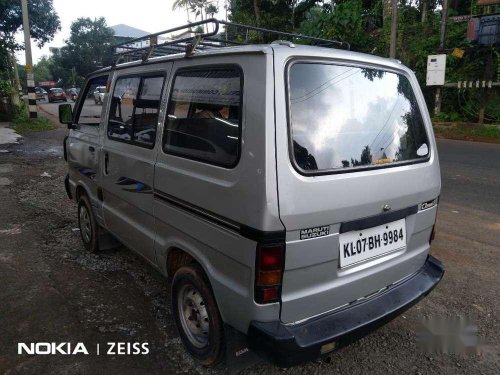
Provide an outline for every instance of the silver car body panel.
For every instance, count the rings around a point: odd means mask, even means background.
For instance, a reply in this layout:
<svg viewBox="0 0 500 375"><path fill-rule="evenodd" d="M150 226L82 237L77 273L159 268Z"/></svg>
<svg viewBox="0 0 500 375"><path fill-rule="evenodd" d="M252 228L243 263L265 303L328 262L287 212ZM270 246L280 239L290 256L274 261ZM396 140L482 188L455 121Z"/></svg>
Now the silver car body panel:
<svg viewBox="0 0 500 375"><path fill-rule="evenodd" d="M283 281L281 319L284 323L292 323L322 314L371 294L415 272L424 264L429 248L429 238L435 219L435 209L406 217L407 246L405 250L394 253L345 269L339 269L339 231L341 223L380 214L384 205L390 205L393 211L413 206L437 198L440 192L440 174L436 148L431 123L423 97L414 74L407 68L395 61L357 53L353 60L353 52L318 48L307 48L307 54L294 56L282 48L275 48L276 92L276 146L280 216L286 229L286 263ZM388 168L318 176L303 176L293 168L289 155L286 92L286 63L293 58L309 61L335 61L390 70L403 74L410 80L421 110L430 142L431 156L428 162ZM330 235L306 240L299 240L300 229L330 225Z"/></svg>
<svg viewBox="0 0 500 375"><path fill-rule="evenodd" d="M140 254L166 275L168 254L174 249L180 249L192 255L204 269L210 281L223 321L246 334L251 321L270 322L280 320L287 324L294 324L331 311L371 294L414 273L424 264L429 248L429 238L435 219L437 207L414 213L406 218L407 249L343 269L339 268L339 232L341 223L380 214L383 206L389 204L393 210L404 209L437 198L440 192L440 175L437 153L430 120L414 73L396 61L348 51L301 46L294 47L274 45L268 46L244 46L199 53L188 59L181 55L150 59L149 64L127 63L99 71L93 75L110 74L112 92L117 76L162 71L167 77L162 96L155 146L149 149L107 139L108 99L104 100L101 127L71 129L68 144L71 189L81 186L91 197L101 224L132 249ZM364 171L310 177L299 174L290 161L286 97L286 63L292 59L340 61L344 63L374 66L399 72L409 78L422 113L430 142L430 159L423 163ZM165 153L161 148L168 101L174 76L182 68L236 65L243 73L243 104L240 159L234 168L225 168ZM257 240L241 233L242 226L265 232L286 231L286 259L282 287L281 303L261 305L254 301L255 260ZM151 188L151 194L138 194L125 191L116 183L122 176L146 184ZM329 236L300 241L300 229L328 225ZM86 165L98 171L94 180L82 179L75 165ZM88 153L89 144L97 148L94 156ZM108 174L103 172L106 153L108 160ZM98 199L97 188L102 188L103 200Z"/></svg>

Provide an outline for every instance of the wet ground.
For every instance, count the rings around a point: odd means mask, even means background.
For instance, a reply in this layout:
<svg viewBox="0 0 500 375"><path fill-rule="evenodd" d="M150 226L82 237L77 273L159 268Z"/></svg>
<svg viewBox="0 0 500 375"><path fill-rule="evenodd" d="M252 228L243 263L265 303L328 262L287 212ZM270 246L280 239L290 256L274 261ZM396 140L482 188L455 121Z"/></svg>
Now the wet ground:
<svg viewBox="0 0 500 375"><path fill-rule="evenodd" d="M93 373L123 374L142 373L154 374L169 373L223 373L224 367L206 370L197 365L184 350L176 333L169 306L169 283L163 277L130 251L122 248L93 255L85 252L78 237L71 230L77 226L75 204L67 199L63 185L66 167L62 157L61 143L66 130L61 128L50 132L32 134L24 139L22 144L8 147L9 153L0 153L0 373L17 374L55 373L60 374ZM491 374L500 372L500 318L497 310L500 305L500 256L500 146L440 140L439 147L443 178L443 187L437 227L437 238L433 244L432 253L444 262L447 270L444 279L430 295L406 313L367 337L333 354L329 363L320 360L285 370L264 364L247 369L244 373L270 374L395 373ZM467 356L422 353L417 347L417 335L419 324L424 317L435 316L455 317L460 315L474 321L483 342L481 353ZM17 342L83 342L92 354L42 356L17 355ZM104 355L103 350L108 342L148 342L149 355ZM95 355L97 343L102 350L99 356Z"/></svg>

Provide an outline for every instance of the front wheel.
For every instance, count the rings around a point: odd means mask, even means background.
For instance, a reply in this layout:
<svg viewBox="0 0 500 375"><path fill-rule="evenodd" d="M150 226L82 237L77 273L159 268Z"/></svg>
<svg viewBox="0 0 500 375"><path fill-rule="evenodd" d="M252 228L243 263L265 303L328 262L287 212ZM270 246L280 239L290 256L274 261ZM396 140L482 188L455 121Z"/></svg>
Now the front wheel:
<svg viewBox="0 0 500 375"><path fill-rule="evenodd" d="M97 252L99 248L98 243L98 225L94 216L89 199L86 195L82 195L78 202L78 222L82 241L84 246L86 250L93 253Z"/></svg>
<svg viewBox="0 0 500 375"><path fill-rule="evenodd" d="M174 275L172 283L172 309L179 334L184 345L189 353L207 367L214 366L220 362L224 353L224 337L222 320L219 313L215 299L206 276L198 265L194 264L182 267Z"/></svg>

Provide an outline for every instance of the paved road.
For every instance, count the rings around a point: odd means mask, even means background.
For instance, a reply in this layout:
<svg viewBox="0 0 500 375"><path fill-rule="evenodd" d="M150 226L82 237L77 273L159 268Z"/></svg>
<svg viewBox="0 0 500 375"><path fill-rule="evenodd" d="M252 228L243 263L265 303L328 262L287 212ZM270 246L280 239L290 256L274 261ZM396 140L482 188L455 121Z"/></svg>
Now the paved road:
<svg viewBox="0 0 500 375"><path fill-rule="evenodd" d="M10 154L0 155L0 176L6 182L0 185L0 373L159 373L219 374L221 369L207 371L196 364L185 352L175 331L172 315L168 307L169 293L168 282L132 252L123 248L94 255L85 253L78 238L70 230L76 226L76 206L65 197L63 182L66 166L61 158L61 142L66 130L62 127L55 131L30 135L22 145L13 146ZM500 318L498 314L500 303L500 256L500 146L466 142L438 140L443 182L437 228L437 237L432 246L432 253L446 264L445 278L430 295L404 314L372 334L333 355L331 363L313 362L287 370L291 374L434 373L452 374L500 373ZM474 321L484 342L482 356L460 356L444 354L422 354L417 348L416 337L422 317L433 315L450 317L460 315ZM147 356L18 356L16 343L33 341L83 342L91 348L97 343L116 342L150 342L151 353ZM258 365L244 373L283 374L283 370L267 365ZM50 113L57 114L57 104L41 104Z"/></svg>
<svg viewBox="0 0 500 375"><path fill-rule="evenodd" d="M442 196L445 201L498 214L500 213L500 144L490 144L438 139L438 149L442 173Z"/></svg>
<svg viewBox="0 0 500 375"><path fill-rule="evenodd" d="M38 104L42 111L48 113L53 116L58 117L58 108L60 104L67 104L64 102L60 102L50 103L46 101L38 101ZM99 104L95 104L94 99L90 98L86 99L86 103L87 115L100 115L102 107L103 106ZM73 108L74 103L71 101L66 102L71 104Z"/></svg>

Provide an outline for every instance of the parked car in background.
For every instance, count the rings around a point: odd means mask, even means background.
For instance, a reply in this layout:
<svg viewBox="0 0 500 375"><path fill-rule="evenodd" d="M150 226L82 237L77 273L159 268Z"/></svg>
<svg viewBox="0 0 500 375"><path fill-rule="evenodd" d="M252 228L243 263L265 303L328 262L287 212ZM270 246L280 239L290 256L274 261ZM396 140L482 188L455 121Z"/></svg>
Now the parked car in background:
<svg viewBox="0 0 500 375"><path fill-rule="evenodd" d="M94 98L95 104L103 104L104 96L106 92L106 87L104 86L97 86L94 92Z"/></svg>
<svg viewBox="0 0 500 375"><path fill-rule="evenodd" d="M63 89L59 88L51 88L48 94L48 101L51 103L57 101L67 101L67 97Z"/></svg>
<svg viewBox="0 0 500 375"><path fill-rule="evenodd" d="M44 100L46 98L47 92L43 88L37 87L35 88L36 100Z"/></svg>

